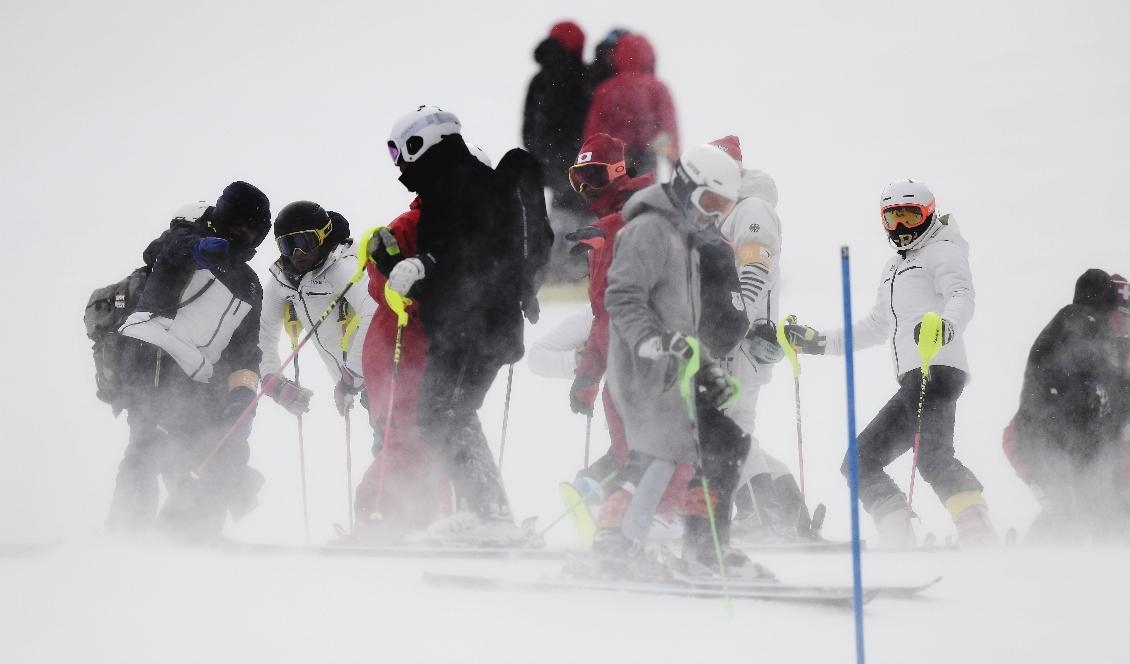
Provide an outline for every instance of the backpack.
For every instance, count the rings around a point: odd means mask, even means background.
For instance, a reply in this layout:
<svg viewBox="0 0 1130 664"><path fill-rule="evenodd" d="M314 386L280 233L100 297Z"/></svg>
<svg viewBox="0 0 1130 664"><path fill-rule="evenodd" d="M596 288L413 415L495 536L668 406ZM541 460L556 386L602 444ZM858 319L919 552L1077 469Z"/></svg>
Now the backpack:
<svg viewBox="0 0 1130 664"><path fill-rule="evenodd" d="M151 270L148 265L136 269L119 281L93 291L85 308L84 317L88 338L93 342L93 354L95 366L96 396L111 407L116 417L124 406L122 397L121 364L122 338L118 333L118 329L129 315L136 309Z"/></svg>
<svg viewBox="0 0 1130 664"><path fill-rule="evenodd" d="M537 300L537 293L545 279L554 237L545 204L544 182L541 167L530 153L515 147L505 154L494 171L500 176L502 185L510 198L511 222L517 230L516 238L523 260L520 278L523 314L532 323L537 323L540 313L540 306Z"/></svg>

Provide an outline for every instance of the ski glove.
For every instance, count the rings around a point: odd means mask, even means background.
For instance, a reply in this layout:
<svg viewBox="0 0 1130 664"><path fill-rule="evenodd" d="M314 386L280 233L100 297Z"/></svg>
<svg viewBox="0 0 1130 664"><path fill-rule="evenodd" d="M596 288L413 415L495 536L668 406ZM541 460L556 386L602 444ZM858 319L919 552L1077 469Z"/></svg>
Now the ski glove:
<svg viewBox="0 0 1130 664"><path fill-rule="evenodd" d="M269 394L276 402L293 415L301 415L309 411L311 398L313 394L312 390L304 388L297 383L280 375ZM269 376L264 383L270 380Z"/></svg>
<svg viewBox="0 0 1130 664"><path fill-rule="evenodd" d="M334 394L335 405L340 415L344 416L353 406L354 397L363 391L364 385L363 380L348 369L344 369L342 378L335 387Z"/></svg>
<svg viewBox="0 0 1130 664"><path fill-rule="evenodd" d="M941 328L941 337L939 346L943 346L953 340L954 336L954 330L951 323L941 318L942 327ZM913 332L913 338L916 345L919 344L922 323L920 322L915 325Z"/></svg>
<svg viewBox="0 0 1130 664"><path fill-rule="evenodd" d="M826 337L817 330L808 326L796 324L786 324L785 329L785 336L790 345L799 353L821 355L825 353L826 345Z"/></svg>
<svg viewBox="0 0 1130 664"><path fill-rule="evenodd" d="M392 232L386 227L382 227L377 232L374 240L370 240L369 256L376 266L379 272L387 278L398 263L404 260L399 244Z"/></svg>
<svg viewBox="0 0 1130 664"><path fill-rule="evenodd" d="M391 289L401 295L407 296L413 285L425 276L424 262L418 258L414 257L405 259L395 265L388 276L388 284Z"/></svg>
<svg viewBox="0 0 1130 664"><path fill-rule="evenodd" d="M595 402L599 389L600 378L577 373L569 392L570 406L573 413L582 414L589 416L593 415Z"/></svg>
<svg viewBox="0 0 1130 664"><path fill-rule="evenodd" d="M229 248L229 244L228 240L218 237L203 237L196 241L193 245L191 252L193 260L200 269L213 269L227 255Z"/></svg>
<svg viewBox="0 0 1130 664"><path fill-rule="evenodd" d="M708 364L699 370L695 377L698 395L708 406L718 410L728 407L738 395L740 391L737 381L715 364Z"/></svg>
<svg viewBox="0 0 1130 664"><path fill-rule="evenodd" d="M598 249L604 247L607 241L606 234L602 229L590 225L582 227L565 235L566 240L577 243L569 250L571 256L580 256L593 249Z"/></svg>
<svg viewBox="0 0 1130 664"><path fill-rule="evenodd" d="M777 339L776 325L771 320L763 319L755 322L748 332L746 336L750 343L750 349L753 359L760 364L767 365L779 362L784 356L784 351Z"/></svg>
<svg viewBox="0 0 1130 664"><path fill-rule="evenodd" d="M693 355L693 350L686 340L685 336L677 332L669 331L661 335L648 338L641 342L637 350L637 355L643 359L657 360L666 354L684 362L689 361Z"/></svg>

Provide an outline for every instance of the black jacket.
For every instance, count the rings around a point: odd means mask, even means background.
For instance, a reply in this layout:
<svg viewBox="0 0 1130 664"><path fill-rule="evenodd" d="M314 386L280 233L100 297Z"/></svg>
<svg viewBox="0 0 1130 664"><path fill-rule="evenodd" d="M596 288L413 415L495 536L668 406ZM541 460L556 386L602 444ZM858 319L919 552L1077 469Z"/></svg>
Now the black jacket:
<svg viewBox="0 0 1130 664"><path fill-rule="evenodd" d="M567 53L556 40L547 37L534 51L535 59L542 68L530 82L525 103L522 135L525 148L534 155L544 170L546 182L558 196L571 195L578 200L567 181L567 170L573 164L582 143L585 122L591 99L591 92L586 81L586 69L580 58Z"/></svg>
<svg viewBox="0 0 1130 664"><path fill-rule="evenodd" d="M203 217L194 222L179 220L173 221L169 229L148 245L143 254L144 263L152 268L136 310L175 319L179 309L183 307L182 296L192 277L199 269L192 257L192 248L200 238L213 235L207 225L213 208L208 208ZM237 298L251 305L250 313L240 322L221 356L224 365L232 371L242 369L258 372L261 354L258 344L258 332L262 302L262 287L257 275L247 263L255 254L254 248L232 254L210 271L215 280L222 284ZM225 312L216 310L215 315L220 318Z"/></svg>
<svg viewBox="0 0 1130 664"><path fill-rule="evenodd" d="M528 295L520 213L516 215L509 181L471 155L460 135L448 135L405 169L400 179L408 189L420 195L420 216L417 226L417 254L425 262L425 274L409 294L419 300L421 321L432 343L466 345L510 363L522 356L523 298Z"/></svg>
<svg viewBox="0 0 1130 664"><path fill-rule="evenodd" d="M1050 457L1066 455L1074 464L1081 465L1091 460L1110 437L1114 401L1122 383L1118 348L1110 327L1110 315L1117 304L1117 295L1108 275L1100 270L1089 270L1078 280L1073 303L1062 308L1041 332L1031 348L1027 362L1016 426L1017 453L1032 470L1036 482Z"/></svg>

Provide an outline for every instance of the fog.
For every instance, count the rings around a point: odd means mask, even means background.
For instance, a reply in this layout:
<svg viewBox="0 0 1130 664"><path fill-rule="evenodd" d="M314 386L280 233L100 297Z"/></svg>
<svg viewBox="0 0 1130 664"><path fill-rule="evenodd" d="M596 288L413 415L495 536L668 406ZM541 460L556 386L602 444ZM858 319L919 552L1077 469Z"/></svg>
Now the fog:
<svg viewBox="0 0 1130 664"><path fill-rule="evenodd" d="M0 188L11 268L5 283L3 434L0 438L0 542L63 541L49 555L0 559L0 659L7 662L104 661L363 661L394 655L401 661L511 661L764 659L770 661L849 660L852 622L845 612L741 603L730 620L718 602L603 595L528 595L439 591L420 584L422 570L447 568L537 575L554 564L237 556L174 550L154 541L129 547L100 534L127 430L94 395L93 366L80 315L91 290L125 276L181 203L215 199L229 181L245 178L268 194L276 211L290 201L309 198L346 215L355 231L388 221L410 202L383 145L393 121L421 102L458 113L466 136L496 158L520 141L521 108L536 46L555 19L574 18L587 30L587 51L612 26L645 33L658 53L658 75L673 90L683 146L737 133L747 163L776 177L784 232L782 307L817 328L840 325L839 246L852 246L855 312L866 312L889 247L877 219L878 192L887 181L910 176L927 182L970 244L978 311L966 334L972 379L958 405L957 455L980 476L997 527L1025 531L1037 508L1000 451L1000 432L1016 410L1025 357L1040 328L1070 299L1075 278L1089 266L1127 274L1130 233L1122 203L1130 168L1128 4L1117 2L675 4L578 0L566 6L328 2L46 2L0 6ZM1130 582L1118 552L1010 549L985 553L869 555L864 580L947 578L918 603L877 600L866 609L872 662L1121 660L1118 614ZM560 512L555 483L571 477L583 454L584 420L568 412L567 384L535 377L518 365L503 474L516 512L548 522ZM827 536L848 536L848 496L838 469L847 441L842 358L803 358L802 384L808 494L828 505ZM267 476L259 510L227 532L240 540L300 542L302 530L294 420L271 402L260 408L252 438L252 464ZM313 539L326 540L347 516L343 426L332 405L332 386L311 351L302 376L318 394L305 428ZM792 384L783 368L761 397L758 433L763 445L792 465L795 453ZM857 354L857 412L861 428L897 388L884 348ZM790 580L849 580L846 556L769 557L764 562ZM952 537L950 518L930 491L915 500L923 531ZM497 452L505 384L500 378L480 415ZM356 416L352 451L354 484L369 461L367 428ZM556 301L528 339L586 304ZM549 532L551 544L571 544L567 523ZM909 458L890 467L905 489ZM263 275L273 256L265 249L252 264ZM593 428L597 453L606 442L599 416Z"/></svg>

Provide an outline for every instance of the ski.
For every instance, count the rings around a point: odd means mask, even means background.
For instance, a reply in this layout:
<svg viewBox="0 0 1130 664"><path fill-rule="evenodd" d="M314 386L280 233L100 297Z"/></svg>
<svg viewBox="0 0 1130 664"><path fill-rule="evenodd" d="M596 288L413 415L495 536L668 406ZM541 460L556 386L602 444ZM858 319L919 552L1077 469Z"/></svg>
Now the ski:
<svg viewBox="0 0 1130 664"><path fill-rule="evenodd" d="M695 587L721 590L727 587L731 590L760 589L772 590L779 587L789 588L788 584L783 586L778 581L759 579L745 579L738 577L730 578L725 581L717 577L695 577L675 573L675 578L681 583ZM943 577L939 576L925 583L908 585L867 585L864 589L864 593L874 593L881 597L905 599L913 598L941 581ZM802 587L821 591L846 593L850 594L853 590L851 586L826 585L806 585Z"/></svg>
<svg viewBox="0 0 1130 664"><path fill-rule="evenodd" d="M770 601L852 607L854 594L850 588L833 588L775 583L737 587L732 585L727 589L686 583L679 580L650 582L609 580L573 577L544 577L533 579L521 579L506 577L425 572L423 576L425 583L446 587L483 590L522 591L591 591L701 598L726 598ZM879 594L876 590L865 590L862 601L868 602Z"/></svg>
<svg viewBox="0 0 1130 664"><path fill-rule="evenodd" d="M743 540L735 536L732 540L734 546L754 555L758 553L788 553L793 552L816 553L834 553L851 551L851 541L816 540L810 541L776 542L760 542Z"/></svg>
<svg viewBox="0 0 1130 664"><path fill-rule="evenodd" d="M264 543L229 540L220 545L223 550L234 553L261 554L293 554L347 557L430 558L514 559L564 560L571 551L566 549L551 548L480 546L482 547L461 546L379 545L343 544L309 545Z"/></svg>

